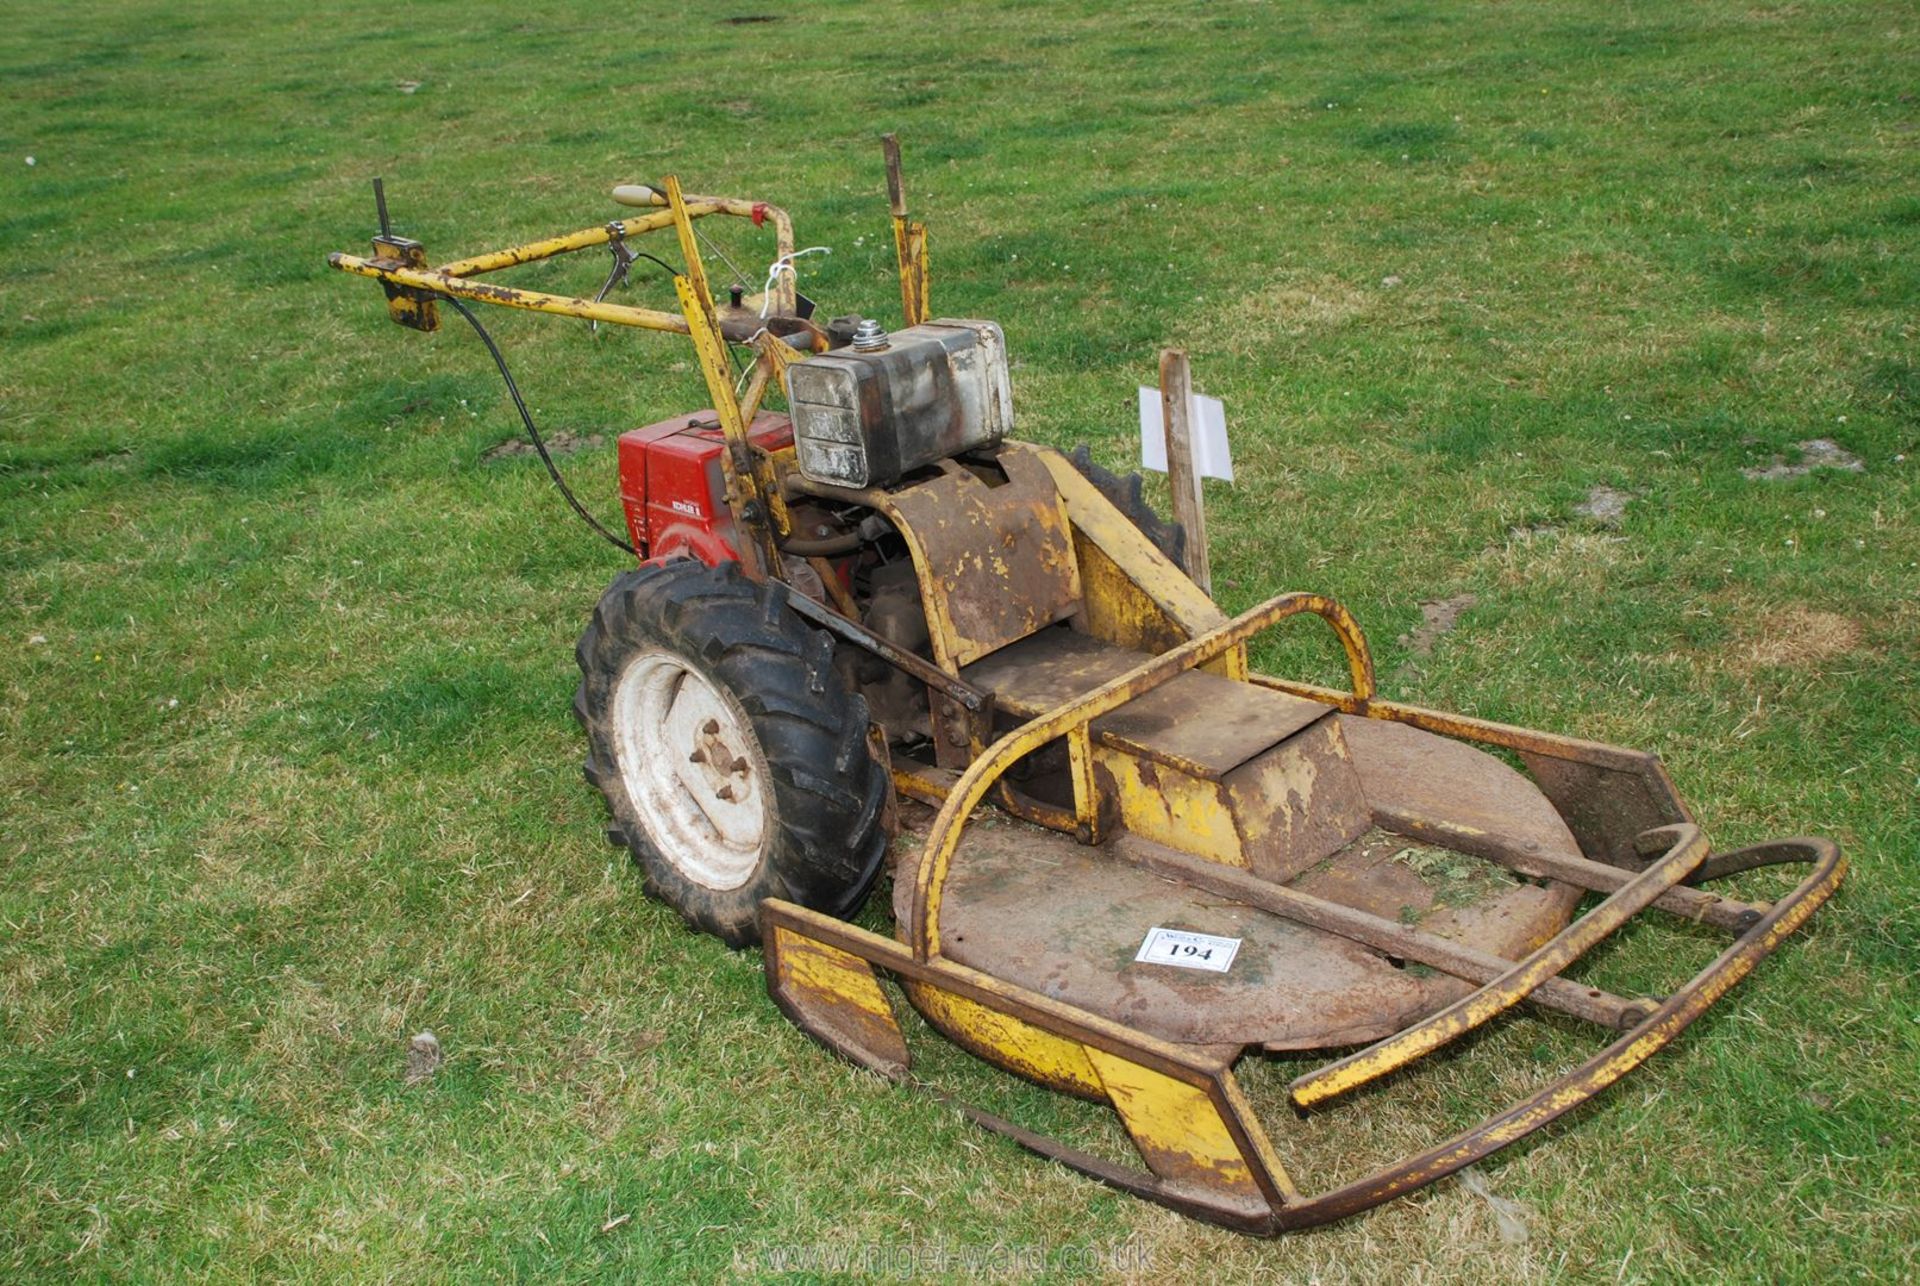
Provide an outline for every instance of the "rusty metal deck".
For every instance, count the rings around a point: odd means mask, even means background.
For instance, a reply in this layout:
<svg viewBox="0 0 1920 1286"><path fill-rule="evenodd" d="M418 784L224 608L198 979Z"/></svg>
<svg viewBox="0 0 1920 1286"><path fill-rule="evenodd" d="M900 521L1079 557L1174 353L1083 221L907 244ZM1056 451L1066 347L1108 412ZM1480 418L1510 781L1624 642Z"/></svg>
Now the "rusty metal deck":
<svg viewBox="0 0 1920 1286"><path fill-rule="evenodd" d="M1097 847L1008 819L976 820L954 856L946 909L947 952L952 959L1176 1043L1304 1049L1372 1041L1448 1005L1473 989L1459 972L1423 967L1419 960L1454 962L1449 947L1475 953L1479 964L1520 959L1565 926L1581 894L1569 884L1529 882L1499 863L1516 855L1578 862L1579 846L1550 803L1527 777L1481 750L1410 727L1337 714L1321 703L1193 670L1091 721L1096 742L1216 781L1322 719L1336 725L1374 826L1284 882L1275 898L1300 894L1373 919L1370 938L1315 928L1259 905L1265 880L1229 895L1221 882L1250 879L1247 870L1181 858L1178 834L1152 841L1123 831ZM966 679L992 691L1000 708L1029 715L1069 702L1140 663L1143 655L1063 627L1025 637L966 668ZM1243 939L1228 974L1201 973L1134 961L1146 933L1157 925ZM912 884L911 860L899 876L902 890Z"/></svg>
<svg viewBox="0 0 1920 1286"><path fill-rule="evenodd" d="M1124 839L1114 848L1081 846L1070 838L1010 819L978 820L954 861L947 915L947 953L953 960L1176 1043L1307 1049L1366 1042L1391 1033L1469 992L1470 984L1426 969L1408 969L1385 953L1160 875L1134 862ZM1375 830L1301 879L1300 887L1342 899L1359 887L1361 908L1515 959L1543 909L1555 928L1566 918L1544 889L1487 878L1493 896L1472 908L1445 907L1434 884L1392 857L1409 846L1406 839ZM1243 939L1231 971L1216 975L1134 961L1148 931L1157 925Z"/></svg>

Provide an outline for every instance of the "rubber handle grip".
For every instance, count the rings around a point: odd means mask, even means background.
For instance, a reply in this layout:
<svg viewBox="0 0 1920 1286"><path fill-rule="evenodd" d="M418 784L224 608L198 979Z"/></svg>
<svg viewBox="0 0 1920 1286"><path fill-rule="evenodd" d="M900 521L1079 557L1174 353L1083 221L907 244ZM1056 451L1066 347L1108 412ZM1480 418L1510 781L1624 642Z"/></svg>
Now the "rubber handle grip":
<svg viewBox="0 0 1920 1286"><path fill-rule="evenodd" d="M612 199L617 203L627 206L645 208L651 208L666 205L666 199L652 187L642 184L624 184L613 187L611 194Z"/></svg>

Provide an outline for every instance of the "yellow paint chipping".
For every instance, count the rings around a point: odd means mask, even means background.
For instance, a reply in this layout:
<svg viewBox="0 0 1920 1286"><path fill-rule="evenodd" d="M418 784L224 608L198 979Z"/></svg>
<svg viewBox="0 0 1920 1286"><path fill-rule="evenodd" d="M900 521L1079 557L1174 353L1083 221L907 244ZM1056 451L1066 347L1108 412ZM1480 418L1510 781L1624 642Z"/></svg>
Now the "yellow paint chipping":
<svg viewBox="0 0 1920 1286"><path fill-rule="evenodd" d="M823 1037L830 1035L846 1050L859 1052L862 1062L880 1071L904 1070L908 1060L904 1039L871 966L856 955L799 934L783 926L775 926L771 943L770 989L806 1019L807 1024Z"/></svg>
<svg viewBox="0 0 1920 1286"><path fill-rule="evenodd" d="M1150 1169L1161 1178L1190 1181L1241 1196L1261 1197L1252 1172L1227 1124L1205 1089L1191 1085L1129 1060L1088 1047L1086 1053L1098 1073L1109 1098Z"/></svg>
<svg viewBox="0 0 1920 1286"><path fill-rule="evenodd" d="M1099 778L1109 784L1108 793L1126 830L1142 837L1215 862L1244 869L1248 864L1221 784L1152 763L1133 753L1097 745L1092 754Z"/></svg>
<svg viewBox="0 0 1920 1286"><path fill-rule="evenodd" d="M1089 1051L1077 1042L1050 1033L1018 1019L955 994L926 985L908 984L907 990L920 1012L946 1035L994 1063L1048 1087L1085 1096L1099 1096L1104 1085L1089 1059Z"/></svg>

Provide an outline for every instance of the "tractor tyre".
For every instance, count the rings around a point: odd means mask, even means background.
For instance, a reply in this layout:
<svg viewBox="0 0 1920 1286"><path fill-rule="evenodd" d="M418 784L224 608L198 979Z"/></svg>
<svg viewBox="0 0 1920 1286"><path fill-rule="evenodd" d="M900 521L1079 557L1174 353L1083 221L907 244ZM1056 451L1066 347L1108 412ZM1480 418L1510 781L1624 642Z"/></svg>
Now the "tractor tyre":
<svg viewBox="0 0 1920 1286"><path fill-rule="evenodd" d="M629 850L642 870L647 893L677 910L689 924L739 949L759 941L758 906L772 896L845 918L859 909L880 870L889 842L883 819L891 782L867 748L868 710L863 697L847 689L834 667L832 642L789 610L785 585L754 583L734 563L713 566L682 558L618 575L600 600L575 652L582 674L574 708L589 740L584 776L604 794L611 816L608 840Z"/></svg>
<svg viewBox="0 0 1920 1286"><path fill-rule="evenodd" d="M1088 446L1081 443L1069 453L1068 458L1075 468L1151 541L1154 545L1183 571L1188 571L1185 558L1187 536L1183 525L1162 519L1143 496L1143 479L1137 471L1119 475L1093 462Z"/></svg>

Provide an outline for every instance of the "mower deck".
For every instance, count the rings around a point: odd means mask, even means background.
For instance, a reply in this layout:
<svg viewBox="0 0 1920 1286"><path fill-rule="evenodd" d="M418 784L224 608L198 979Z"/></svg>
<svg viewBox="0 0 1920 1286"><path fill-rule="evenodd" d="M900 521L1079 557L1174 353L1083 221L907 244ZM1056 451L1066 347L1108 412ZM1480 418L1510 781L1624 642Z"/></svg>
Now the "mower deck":
<svg viewBox="0 0 1920 1286"><path fill-rule="evenodd" d="M1378 1040L1469 992L1470 985L1336 935L1308 927L1139 865L1139 842L1122 839L1096 849L1011 818L976 822L954 860L945 919L948 958L1174 1043L1240 1050L1251 1045L1273 1050L1312 1049ZM1409 849L1405 838L1374 830L1299 882L1302 888L1357 889L1381 871L1407 900L1400 908L1369 907L1512 960L1523 954L1530 925L1544 925L1544 939L1566 921L1571 891L1512 884L1488 871L1487 886L1500 890L1465 908L1435 906L1435 888L1392 855ZM1153 927L1177 928L1242 940L1230 973L1218 974L1137 962L1134 956ZM916 870L903 864L896 886L910 888Z"/></svg>
<svg viewBox="0 0 1920 1286"><path fill-rule="evenodd" d="M1045 1086L1109 1103L1124 1121L1147 1169L1120 1167L980 1112L975 1121L1091 1176L1198 1217L1265 1234L1339 1218L1454 1172L1573 1109L1666 1044L1826 900L1845 866L1830 842L1797 838L1710 858L1708 844L1649 756L1378 700L1364 640L1339 604L1313 594L1281 596L1166 652L1150 654L1051 626L996 650L964 671L1023 723L987 747L962 774L930 780L944 801L920 851L895 870L896 942L773 899L761 908L771 994L794 1021L824 1043L875 1071L903 1077L910 1053L874 970L893 972L927 1021L964 1048ZM1232 1068L1248 1048L1297 1049L1372 1043L1294 1080L1294 1105L1312 1108L1418 1060L1526 1001L1589 1021L1616 1038L1583 1066L1474 1128L1364 1178L1313 1197L1296 1187L1239 1089ZM1623 999L1562 976L1569 966L1646 907L1731 929L1738 941L1666 998ZM1341 637L1356 684L1347 695L1247 674L1242 647L1253 634L1298 614L1318 614ZM1226 973L1193 974L1134 958L1155 926L1241 939ZM1686 884L1785 861L1813 867L1793 893L1768 907L1727 900ZM1067 748L1075 799L1071 812L1004 788L1009 769L1059 743ZM1595 821L1594 798L1613 816L1652 804L1670 820L1635 831L1627 865L1591 860L1614 833ZM975 810L998 788L1002 801L1048 829ZM1516 752L1535 772L1532 781L1474 743ZM1568 920L1583 891L1605 895L1580 920Z"/></svg>

